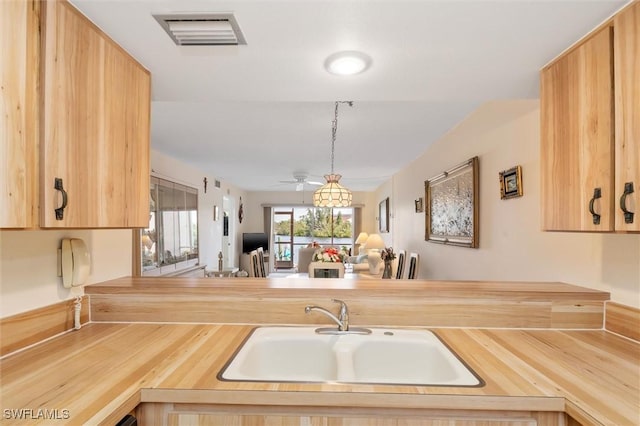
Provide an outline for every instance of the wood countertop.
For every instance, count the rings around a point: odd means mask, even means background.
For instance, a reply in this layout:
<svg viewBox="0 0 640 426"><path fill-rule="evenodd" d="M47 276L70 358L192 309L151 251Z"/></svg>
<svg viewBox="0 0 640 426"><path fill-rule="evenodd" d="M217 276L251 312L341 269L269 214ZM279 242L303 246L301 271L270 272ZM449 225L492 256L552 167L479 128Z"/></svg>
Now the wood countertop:
<svg viewBox="0 0 640 426"><path fill-rule="evenodd" d="M382 407L456 409L565 411L585 425L640 425L640 344L605 331L499 330L463 328L457 329L433 329L486 383L485 387L471 388L342 384L220 382L215 376L254 327L244 325L91 323L83 328L0 359L0 401L4 422L14 423L7 419L7 410L32 409L35 415L38 409L59 410L55 424L113 424L141 402L173 402L178 403ZM23 423L39 423L29 419ZM40 423L52 423L41 418Z"/></svg>
<svg viewBox="0 0 640 426"><path fill-rule="evenodd" d="M447 327L470 328L496 328L603 329L604 302L609 299L609 293L563 283L545 282L516 282L338 279L262 278L124 278L87 286L84 291L90 296L92 322L153 322L226 324L314 324L318 319L303 312L306 304L331 304L330 300L336 298L348 302L353 323L383 326Z"/></svg>
<svg viewBox="0 0 640 426"><path fill-rule="evenodd" d="M472 281L401 280L341 279L273 278L205 278L126 277L86 286L85 294L128 294L163 295L190 294L211 294L232 296L254 294L258 295L267 293L280 295L285 294L290 297L302 296L307 297L316 294L325 294L329 291L345 294L365 293L371 295L383 297L393 295L413 296L464 297L511 298L515 297L532 298L605 301L609 299L609 293L559 282L532 282L516 281L512 282Z"/></svg>

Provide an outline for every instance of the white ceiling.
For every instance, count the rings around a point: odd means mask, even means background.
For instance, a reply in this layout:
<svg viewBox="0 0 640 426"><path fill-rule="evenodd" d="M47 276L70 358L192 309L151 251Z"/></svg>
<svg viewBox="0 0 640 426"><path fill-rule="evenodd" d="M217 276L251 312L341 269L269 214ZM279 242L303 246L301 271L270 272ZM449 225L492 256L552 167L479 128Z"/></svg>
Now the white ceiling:
<svg viewBox="0 0 640 426"><path fill-rule="evenodd" d="M335 100L354 100L353 108L341 104L336 144L335 171L343 175L342 184L354 190L372 190L424 152L426 148L481 104L492 99L538 98L538 69L626 3L626 0L317 0L144 0L71 0L86 15L152 72L152 147L195 166L213 176L247 190L295 190L295 185L278 184L300 170L308 172L311 180L318 180L330 170L331 124ZM176 46L152 15L176 12L234 12L248 45L236 46ZM373 58L372 66L363 74L345 77L330 75L323 69L324 58L339 50L361 50Z"/></svg>

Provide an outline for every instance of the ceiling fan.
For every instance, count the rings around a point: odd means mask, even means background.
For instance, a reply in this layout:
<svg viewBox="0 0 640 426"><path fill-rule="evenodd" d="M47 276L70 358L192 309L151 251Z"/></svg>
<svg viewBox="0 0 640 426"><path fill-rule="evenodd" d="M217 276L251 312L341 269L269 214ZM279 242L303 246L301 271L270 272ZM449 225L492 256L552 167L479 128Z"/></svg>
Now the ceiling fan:
<svg viewBox="0 0 640 426"><path fill-rule="evenodd" d="M321 182L307 180L308 176L305 172L294 172L293 174L294 180L282 180L278 182L282 183L291 184L296 184L296 191L303 191L305 185L321 186L324 184Z"/></svg>

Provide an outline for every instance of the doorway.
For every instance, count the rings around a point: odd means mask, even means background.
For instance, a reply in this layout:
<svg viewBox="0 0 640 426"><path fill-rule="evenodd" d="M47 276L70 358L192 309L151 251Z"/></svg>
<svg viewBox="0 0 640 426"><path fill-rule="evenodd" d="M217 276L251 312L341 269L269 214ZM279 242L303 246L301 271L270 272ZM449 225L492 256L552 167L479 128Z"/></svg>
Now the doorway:
<svg viewBox="0 0 640 426"><path fill-rule="evenodd" d="M223 263L225 268L230 268L235 266L235 240L236 242L234 225L235 221L231 218L235 218L235 204L234 199L225 195L223 197L223 204L222 208L223 212L223 227L221 247L223 255Z"/></svg>
<svg viewBox="0 0 640 426"><path fill-rule="evenodd" d="M287 211L279 211L275 210L273 218L274 234L273 250L274 256L274 270L293 268L293 213L291 210Z"/></svg>

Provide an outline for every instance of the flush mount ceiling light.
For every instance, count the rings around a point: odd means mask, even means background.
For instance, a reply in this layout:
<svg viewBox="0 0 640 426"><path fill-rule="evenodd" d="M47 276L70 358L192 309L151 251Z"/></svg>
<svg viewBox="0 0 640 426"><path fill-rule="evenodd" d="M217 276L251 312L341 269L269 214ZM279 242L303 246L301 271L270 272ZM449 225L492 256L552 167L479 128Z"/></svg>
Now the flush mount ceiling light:
<svg viewBox="0 0 640 426"><path fill-rule="evenodd" d="M317 207L347 207L352 205L352 192L338 183L342 175L334 174L334 159L335 143L337 131L338 117L338 107L340 103L345 103L353 107L353 101L335 101L334 119L332 125L331 161L331 173L324 176L327 183L317 190L316 190L313 196L313 204Z"/></svg>
<svg viewBox="0 0 640 426"><path fill-rule="evenodd" d="M343 51L332 54L325 60L325 67L329 73L337 75L352 75L360 73L367 69L371 63L371 58L367 55L361 52L355 51Z"/></svg>

